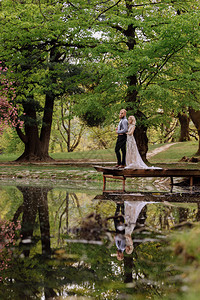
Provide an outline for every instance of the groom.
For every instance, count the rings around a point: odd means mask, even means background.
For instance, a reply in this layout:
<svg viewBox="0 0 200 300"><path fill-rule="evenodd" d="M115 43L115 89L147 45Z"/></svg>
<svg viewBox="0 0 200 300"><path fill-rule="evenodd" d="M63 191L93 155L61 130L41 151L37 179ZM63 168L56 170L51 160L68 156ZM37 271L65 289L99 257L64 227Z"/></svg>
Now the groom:
<svg viewBox="0 0 200 300"><path fill-rule="evenodd" d="M121 168L125 167L126 149L126 144L127 136L126 132L128 131L128 122L126 118L126 111L125 109L121 109L119 115L120 121L117 128L116 129L116 133L118 134L117 143L116 141L115 151L117 158L117 165L114 167L121 167ZM122 153L122 158L121 156L120 149Z"/></svg>

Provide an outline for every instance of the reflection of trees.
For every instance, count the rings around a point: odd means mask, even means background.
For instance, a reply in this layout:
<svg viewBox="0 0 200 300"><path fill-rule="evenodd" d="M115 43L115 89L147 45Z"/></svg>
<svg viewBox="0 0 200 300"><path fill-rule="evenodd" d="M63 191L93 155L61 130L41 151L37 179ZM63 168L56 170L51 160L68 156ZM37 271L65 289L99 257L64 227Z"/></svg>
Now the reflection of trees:
<svg viewBox="0 0 200 300"><path fill-rule="evenodd" d="M165 240L158 240L156 231L162 227L158 226L158 215L163 213L162 219L176 215L177 220L183 220L184 214L178 219L179 209L162 205L162 211L160 203L152 206L160 206L156 217L148 227L149 216L154 219L155 208L149 211L150 204L144 207L140 213L132 235L134 248L131 254L124 254L124 262L119 262L113 254L116 250L116 246L110 243L110 240L106 239L101 230L104 226L103 220L109 215L114 214L114 205L113 200L109 206L109 201L98 203L94 210L90 204L83 210L78 195L66 191L51 193L54 203L58 203L56 209L53 207L53 213L51 217L55 219L55 223L51 222L53 228L59 228L59 236L61 240L63 227L69 228L69 216L74 225L77 220L77 226L81 225L83 230L76 235L75 240L83 233L84 237L90 225L103 235L97 235L98 239L103 237L105 243L88 244L74 242L70 243L63 239L64 244L62 249L55 248L52 252L51 259L46 260L44 256L39 256L40 249L37 244L33 243L36 238L37 226L40 228L43 254L50 254L50 234L47 195L50 189L38 187L18 187L23 195L23 204L19 207L14 216L14 222L22 218L22 240L27 241L32 241L31 245L22 244L26 258L17 257L12 265L12 274L7 274L6 290L8 296L11 288L15 299L26 299L26 293L31 297L48 299L52 297L67 295L71 296L76 295L92 297L101 297L101 293L110 294L112 286L112 299L120 298L119 293L123 292L123 296L144 295L150 298L156 295L162 296L170 286L165 280L178 273L172 267L170 254L165 248L166 244ZM100 211L102 219L96 219ZM129 285L122 285L122 281L126 283L134 283ZM0 297L5 291L0 289ZM98 207L98 213L93 211ZM30 255L30 245L33 247ZM18 287L23 285L23 291ZM74 206L76 211L73 215ZM74 222L73 216L77 217ZM99 225L99 228L93 226ZM65 238L69 236L65 234Z"/></svg>
<svg viewBox="0 0 200 300"><path fill-rule="evenodd" d="M30 247L33 242L33 233L36 222L37 213L38 213L42 247L42 254L51 254L50 243L50 232L49 217L47 197L48 192L51 188L40 187L36 187L18 186L18 190L19 189L23 195L23 200L24 200L23 204L19 207L14 216L13 221L16 222L22 213L21 232L22 238L22 244L27 246L24 249L24 255L29 256L30 251Z"/></svg>
<svg viewBox="0 0 200 300"><path fill-rule="evenodd" d="M197 206L197 210L196 217L196 221L200 221L200 204L198 201Z"/></svg>
<svg viewBox="0 0 200 300"><path fill-rule="evenodd" d="M76 194L74 193L70 193L66 192L66 195L64 199L61 203L56 213L55 218L55 222L56 224L56 220L59 219L58 236L58 244L60 244L61 239L61 235L62 223L65 216L66 221L65 222L66 229L68 232L69 224L69 205L70 197L76 207L78 208L80 217L82 218L81 208L80 205L79 200Z"/></svg>
<svg viewBox="0 0 200 300"><path fill-rule="evenodd" d="M163 204L158 206L156 213L151 211L151 218L150 227L147 225L143 227L146 216L146 208L141 213L137 221L137 226L133 232L134 249L131 255L126 255L124 258L124 282L129 283L134 282L132 286L130 285L126 292L130 294L138 292L144 296L145 294L152 298L155 295L159 297L163 295L167 290L170 291L172 284L171 278L180 274L175 265L169 269L168 264L171 254L169 249L164 250L163 246L167 246L167 241L161 239L157 239L157 235L156 230L159 229L158 233L159 237L161 234L160 229L164 230L174 228L179 225L189 224L188 221L195 220L200 221L200 204L197 202L197 210L193 209L193 208L170 205ZM180 289L181 282L179 279L176 283L176 289ZM153 229L154 227L156 229L155 233ZM145 242L141 241L146 238Z"/></svg>
<svg viewBox="0 0 200 300"><path fill-rule="evenodd" d="M49 215L47 197L48 192L51 188L42 187L18 186L18 188L21 192L23 196L23 203L17 210L13 218L13 223L17 224L19 219L21 219L21 238L20 249L22 249L25 259L20 254L21 251L16 253L14 259L12 256L12 270L7 269L4 277L6 282L3 292L0 288L0 299L11 299L10 296L12 290L12 299L29 299L33 297L35 299L39 297L43 294L45 298L43 299L48 299L57 295L54 290L54 286L50 285L51 279L54 272L51 266L47 265L47 259L51 253L50 242L50 234ZM36 244L39 238L33 235L39 224L41 236L42 252L42 256L38 255ZM31 246L35 249L30 257L30 255ZM38 224L37 219L38 217L39 223Z"/></svg>
<svg viewBox="0 0 200 300"><path fill-rule="evenodd" d="M14 216L13 220L15 223L22 213L21 232L21 244L23 251L24 255L28 258L30 253L30 249L33 244L34 240L34 229L37 229L37 215L38 215L41 238L42 250L42 254L46 256L51 254L50 239L50 235L49 214L47 196L48 193L51 188L45 187L34 187L18 186L18 188L21 192L23 196L23 204L19 207ZM47 282L51 279L52 273L52 269L47 267L47 265L43 265L44 263L44 259L42 262L43 267L42 274L45 281L36 286L38 287L32 286L32 282L27 282L23 286L25 287L23 291L16 291L16 298L18 292L20 292L20 299L24 298L25 299L27 295L27 289L31 294L36 296L39 292L40 288L39 287L40 285L44 286L44 294L46 299L56 296L55 292L52 287L48 287ZM25 274L21 275L21 280L17 279L16 282L19 284L23 277L27 281L26 272L30 267L31 263L29 260L25 260L23 263L25 270ZM33 265L38 264L38 268L40 265L39 260L34 260ZM29 272L27 276L30 276Z"/></svg>
<svg viewBox="0 0 200 300"><path fill-rule="evenodd" d="M17 234L18 230L20 230L21 226L20 227L20 222L16 222L16 223L0 219L0 271L4 271L3 270L8 268L9 267L9 263L12 257L13 253L12 249L15 244L17 239L18 239L18 235ZM1 280L2 279L0 275L0 282Z"/></svg>
<svg viewBox="0 0 200 300"><path fill-rule="evenodd" d="M147 218L147 205L142 208L136 221L136 224L131 234L133 242L133 250L131 254L127 254L124 250L123 271L121 272L125 275L123 277L124 283L132 283L134 282L133 287L126 290L128 294L131 293L142 293L149 294L158 295L162 294L162 289L159 284L148 284L151 280L151 279L159 281L159 271L157 269L156 263L160 264L166 259L161 258L161 260L159 259L160 255L160 248L162 243L156 238L157 232L145 225ZM117 204L116 212L119 212L119 204ZM115 217L111 217L108 219L114 219L116 224L116 214ZM129 221L134 222L135 217L132 214L133 218ZM163 263L163 273L166 266ZM137 216L137 209L135 206L135 212ZM125 210L125 220L126 218L126 208ZM123 206L123 201L120 205ZM151 242L151 239L156 241ZM123 215L123 208L122 213Z"/></svg>
<svg viewBox="0 0 200 300"><path fill-rule="evenodd" d="M133 283L132 289L130 284L130 287L126 290L128 294L133 294L133 293L142 295L145 297L154 297L155 295L159 297L163 295L166 290L166 288L170 290L170 286L171 284L170 279L174 274L178 274L176 270L172 268L168 272L168 261L170 261L170 251L164 250L167 242L164 240L160 239L161 233L152 227L145 224L147 219L148 210L146 205L142 210L137 220L136 226L132 234L133 242L133 252L129 255L125 255L124 260L124 283ZM156 236L159 235L159 238Z"/></svg>
<svg viewBox="0 0 200 300"><path fill-rule="evenodd" d="M183 207L179 207L172 205L159 205L158 203L158 207L156 211L152 214L150 222L153 226L158 226L156 227L162 230L168 230L176 225L177 225L192 219L193 217L193 211L191 215L191 210L188 208Z"/></svg>
<svg viewBox="0 0 200 300"><path fill-rule="evenodd" d="M179 217L178 219L178 223L183 223L181 222L187 221L187 220L189 216L189 209L187 208L182 207L178 207L178 213Z"/></svg>

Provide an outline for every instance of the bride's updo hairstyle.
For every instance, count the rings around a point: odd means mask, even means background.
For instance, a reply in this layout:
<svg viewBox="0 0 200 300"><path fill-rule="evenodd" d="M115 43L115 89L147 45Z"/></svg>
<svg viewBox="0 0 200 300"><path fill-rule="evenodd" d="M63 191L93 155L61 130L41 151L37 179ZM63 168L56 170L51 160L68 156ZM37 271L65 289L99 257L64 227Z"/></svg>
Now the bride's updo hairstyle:
<svg viewBox="0 0 200 300"><path fill-rule="evenodd" d="M132 124L135 125L136 125L136 120L134 116L133 116L128 117L132 120Z"/></svg>

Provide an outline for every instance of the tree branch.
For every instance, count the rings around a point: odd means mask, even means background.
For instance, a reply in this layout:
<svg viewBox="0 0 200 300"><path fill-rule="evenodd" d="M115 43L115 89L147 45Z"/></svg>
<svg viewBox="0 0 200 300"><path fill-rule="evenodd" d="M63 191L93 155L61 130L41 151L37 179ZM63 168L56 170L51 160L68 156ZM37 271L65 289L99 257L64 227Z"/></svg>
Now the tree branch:
<svg viewBox="0 0 200 300"><path fill-rule="evenodd" d="M19 137L24 144L25 144L29 141L28 140L26 136L27 135L24 135L22 131L19 127L19 125L16 126L16 131Z"/></svg>
<svg viewBox="0 0 200 300"><path fill-rule="evenodd" d="M74 141L71 147L70 148L71 151L73 152L73 151L78 145L80 141L82 134L82 133L84 129L84 125L83 124L78 135L77 139L75 140Z"/></svg>
<svg viewBox="0 0 200 300"><path fill-rule="evenodd" d="M61 111L62 121L61 122L63 127L67 134L69 134L69 130L68 129L65 125L64 120L64 112L63 103L61 103Z"/></svg>
<svg viewBox="0 0 200 300"><path fill-rule="evenodd" d="M103 11L94 19L97 20L98 20L99 17L106 12L114 7L119 4L122 0L117 1L115 4L114 4Z"/></svg>
<svg viewBox="0 0 200 300"><path fill-rule="evenodd" d="M153 2L151 3L135 4L130 4L129 6L129 10L133 8L134 7L142 7L151 5L155 5L158 6L159 4L163 4L161 3L157 3ZM119 4L122 0L117 1L115 4L114 4L103 11L94 19L97 20L98 20L98 19L102 14L106 13L106 12L114 7Z"/></svg>
<svg viewBox="0 0 200 300"><path fill-rule="evenodd" d="M74 4L69 1L66 2L74 8L78 10L78 9Z"/></svg>
<svg viewBox="0 0 200 300"><path fill-rule="evenodd" d="M124 35L125 32L125 28L124 30L121 26L117 25L111 25L112 28L117 30L123 33Z"/></svg>
<svg viewBox="0 0 200 300"><path fill-rule="evenodd" d="M160 66L158 66L156 71L151 73L151 74L146 77L141 83L141 84L145 84L143 83L148 80L148 79L152 74L152 76L147 83L146 86L147 87L152 81L156 76L158 73L166 64L173 55L178 52L186 46L184 45L182 45L182 46L175 50L175 48L173 52L167 55L166 56L163 62Z"/></svg>
<svg viewBox="0 0 200 300"><path fill-rule="evenodd" d="M62 137L66 144L68 144L68 142L64 136L64 134L63 134L59 125L59 120L57 123L58 127L58 129Z"/></svg>

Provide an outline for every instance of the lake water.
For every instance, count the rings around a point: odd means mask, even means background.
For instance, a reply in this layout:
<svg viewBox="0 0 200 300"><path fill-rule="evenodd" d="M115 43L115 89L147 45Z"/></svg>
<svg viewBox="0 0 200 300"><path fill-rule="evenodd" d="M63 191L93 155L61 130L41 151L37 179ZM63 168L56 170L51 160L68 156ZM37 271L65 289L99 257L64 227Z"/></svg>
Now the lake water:
<svg viewBox="0 0 200 300"><path fill-rule="evenodd" d="M159 299L164 297L175 298L184 291L185 285L182 281L182 268L176 265L172 250L169 246L170 233L181 228L183 224L198 221L200 217L199 194L193 197L189 196L193 193L190 189L184 191L180 188L175 188L172 194L168 186L159 191L159 187L141 186L139 192L128 193L125 197L121 193L102 194L101 185L94 185L83 182L54 183L46 182L39 184L18 181L11 183L3 182L0 186L0 284L0 299L89 299Z"/></svg>

